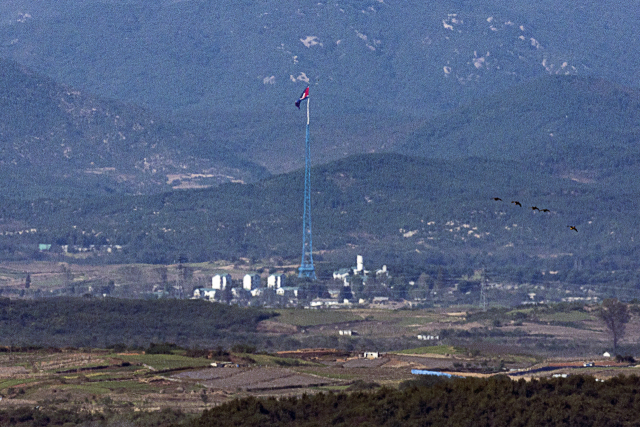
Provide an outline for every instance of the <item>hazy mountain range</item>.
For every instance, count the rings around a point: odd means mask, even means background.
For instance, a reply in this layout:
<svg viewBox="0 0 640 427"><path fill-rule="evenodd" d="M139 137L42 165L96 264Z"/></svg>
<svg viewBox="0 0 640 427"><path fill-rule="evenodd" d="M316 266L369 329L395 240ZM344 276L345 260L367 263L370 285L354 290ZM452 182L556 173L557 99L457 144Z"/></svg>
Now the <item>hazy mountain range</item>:
<svg viewBox="0 0 640 427"><path fill-rule="evenodd" d="M551 76L533 80L494 94L472 104L459 108L428 121L409 136L399 150L406 154L432 158L461 159L472 157L520 161L534 168L583 182L606 181L614 185L624 185L623 175L638 176L640 161L638 146L640 138L640 90L614 84L602 79L567 76ZM616 182L608 179L611 175L616 175Z"/></svg>
<svg viewBox="0 0 640 427"><path fill-rule="evenodd" d="M54 2L11 0L0 3L0 56L11 58L81 92L178 115L181 122L197 123L213 141L228 148L246 160L261 164L274 174L303 166L304 118L292 104L306 84L312 85L312 128L316 158L330 160L357 153L389 150L426 119L467 105L518 84L549 75L571 75L603 78L620 85L638 86L640 16L621 3L610 0L577 4L546 0L541 2L459 1L376 0L335 2L168 0L151 2L139 0L115 1L58 0Z"/></svg>
<svg viewBox="0 0 640 427"><path fill-rule="evenodd" d="M267 113L290 106L296 93L308 80L314 87L319 109L330 110L401 111L408 114L447 110L481 95L545 74L594 75L627 85L639 84L637 39L640 17L618 1L572 3L515 1L507 4L496 0L423 2L416 0L339 0L334 2L169 0L152 2L140 0L116 1L59 0L54 2L8 0L0 5L0 54L46 73L61 82L100 95L165 109L232 111L261 110Z"/></svg>
<svg viewBox="0 0 640 427"><path fill-rule="evenodd" d="M7 60L0 60L0 131L3 192L5 196L30 198L46 195L70 195L116 193L147 194L176 189L213 186L226 182L252 182L269 175L267 164L280 162L280 169L295 155L302 159L304 124L298 119L288 121L300 136L290 147L267 142L272 135L276 140L280 125L260 121L245 127L230 128L224 133L212 136L197 122L173 118L122 102L102 99L54 82L50 79ZM519 161L527 168L583 182L601 181L624 188L640 171L640 154L637 149L640 132L640 91L600 79L571 76L546 76L509 88L430 119L392 122L391 118L367 128L365 135L376 134L372 139L343 137L351 143L350 149L342 150L321 140L326 129L312 130L313 164L328 162L358 152L399 152L411 156L455 160L469 157ZM254 131L262 134L262 147L244 145L240 136ZM245 159L260 156L260 164ZM345 133L356 130L345 124Z"/></svg>
<svg viewBox="0 0 640 427"><path fill-rule="evenodd" d="M202 186L209 186L232 181L252 181L268 175L264 168L240 159L227 147L214 141L204 132L168 120L141 108L115 101L100 99L69 87L60 85L11 61L0 60L0 160L2 166L0 186L5 197L27 197L118 193L141 194Z"/></svg>
<svg viewBox="0 0 640 427"><path fill-rule="evenodd" d="M395 258L398 264L522 265L530 261L536 268L635 269L638 236L634 228L640 159L638 151L640 108L637 37L640 18L613 1L575 5L456 1L433 3L384 0L329 3L314 2L108 1L61 0L54 2L12 0L0 3L0 57L0 123L0 186L4 200L0 250L6 258L27 256L35 242L123 245L122 261L171 262L182 253L188 259L297 257L300 234L303 154L305 113L292 105L304 87L311 84L314 239L319 257L335 262L363 248L379 260ZM14 231L38 230L16 241ZM16 202L7 200L45 198L58 200ZM510 201L519 199L525 206L516 209ZM547 216L530 207L550 208ZM105 200L79 199L109 195Z"/></svg>

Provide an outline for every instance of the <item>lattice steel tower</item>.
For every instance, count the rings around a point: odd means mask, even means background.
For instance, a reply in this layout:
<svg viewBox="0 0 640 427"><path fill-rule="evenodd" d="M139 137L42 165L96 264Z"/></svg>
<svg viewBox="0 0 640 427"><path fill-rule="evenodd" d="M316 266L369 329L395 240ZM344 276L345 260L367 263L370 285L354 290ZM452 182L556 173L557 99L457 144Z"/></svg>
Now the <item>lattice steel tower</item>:
<svg viewBox="0 0 640 427"><path fill-rule="evenodd" d="M310 193L311 195L310 185L310 145L309 120L309 88L307 87L296 104L299 106L300 101L306 100L307 116L305 150L305 176L304 180L305 184L304 192L303 225L302 254L299 270L299 277L305 277L316 281L316 276L315 269L313 264L312 247L311 207Z"/></svg>

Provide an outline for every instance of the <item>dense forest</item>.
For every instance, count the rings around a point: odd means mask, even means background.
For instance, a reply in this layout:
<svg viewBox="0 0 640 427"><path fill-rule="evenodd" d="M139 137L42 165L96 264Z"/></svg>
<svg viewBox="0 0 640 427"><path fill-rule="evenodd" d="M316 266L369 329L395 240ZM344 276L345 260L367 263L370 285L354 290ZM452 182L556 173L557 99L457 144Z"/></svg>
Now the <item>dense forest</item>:
<svg viewBox="0 0 640 427"><path fill-rule="evenodd" d="M456 426L526 426L535 427L548 425L561 426L624 426L637 424L637 415L640 410L640 379L636 376L615 378L602 382L592 377L574 376L563 378L513 381L504 375L488 378L444 379L422 378L402 385L399 390L383 388L373 392L359 391L348 393L321 393L317 395L278 399L261 399L252 397L233 401L204 412L202 416L187 425L191 427L233 427L264 425L277 426Z"/></svg>
<svg viewBox="0 0 640 427"><path fill-rule="evenodd" d="M114 426L159 427L167 427L181 425L194 416L179 411L166 408L157 412L144 412L121 414L109 411L105 413L81 411L76 408L67 409L55 408L45 408L22 406L23 407L8 408L0 410L0 425L7 425L23 427L62 426L66 427L73 426L109 427Z"/></svg>
<svg viewBox="0 0 640 427"><path fill-rule="evenodd" d="M277 399L248 397L230 402L206 411L198 417L167 409L149 413L91 413L68 409L22 407L0 410L0 423L22 427L78 425L99 427L118 425L190 427L317 426L468 426L520 427L557 426L604 427L637 425L637 415L640 410L639 378L619 376L605 381L583 376L527 381L523 380L513 381L504 375L490 378L443 379L431 377L421 378L401 384L400 389L379 388L376 384L360 383L349 392L329 393Z"/></svg>
<svg viewBox="0 0 640 427"><path fill-rule="evenodd" d="M255 334L257 322L272 317L272 313L253 308L243 308L195 300L133 300L109 298L50 298L42 300L12 300L0 298L0 336L4 337L2 344L11 346L98 347L104 348L115 345L147 347L150 343L170 342L187 346L196 346L203 343L228 347L231 343L243 341L248 335Z"/></svg>
<svg viewBox="0 0 640 427"><path fill-rule="evenodd" d="M9 347L16 348L47 347L104 348L125 348L141 350L160 343L189 349L208 348L230 348L236 345L250 345L262 351L274 351L316 347L340 348L350 351L363 351L373 346L387 350L399 350L415 344L413 337L405 335L372 339L368 337L340 337L333 335L311 334L301 337L292 337L287 334L266 334L256 329L259 322L278 315L274 312L264 309L214 303L202 300L158 299L135 299L71 297L52 297L36 299L16 299L0 298L0 346L0 351L8 351Z"/></svg>

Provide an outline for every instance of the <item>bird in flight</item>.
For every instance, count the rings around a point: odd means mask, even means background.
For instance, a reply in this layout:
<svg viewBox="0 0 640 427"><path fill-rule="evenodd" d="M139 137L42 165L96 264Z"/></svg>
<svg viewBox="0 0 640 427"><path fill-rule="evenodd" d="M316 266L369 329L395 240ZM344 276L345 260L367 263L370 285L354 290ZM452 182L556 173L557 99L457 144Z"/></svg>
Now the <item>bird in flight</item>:
<svg viewBox="0 0 640 427"><path fill-rule="evenodd" d="M531 209L535 211L536 210L541 210L536 206L532 206Z"/></svg>
<svg viewBox="0 0 640 427"><path fill-rule="evenodd" d="M550 212L550 210L545 208L545 209L540 210L543 212Z"/></svg>
<svg viewBox="0 0 640 427"><path fill-rule="evenodd" d="M515 204L517 206L522 207L522 204L518 201L511 201L511 203Z"/></svg>
<svg viewBox="0 0 640 427"><path fill-rule="evenodd" d="M566 226L570 228L570 230L574 230L574 231L578 232L577 228L574 226L567 225L569 226Z"/></svg>
<svg viewBox="0 0 640 427"><path fill-rule="evenodd" d="M493 200L496 201L502 201L502 199L498 197L494 197Z"/></svg>

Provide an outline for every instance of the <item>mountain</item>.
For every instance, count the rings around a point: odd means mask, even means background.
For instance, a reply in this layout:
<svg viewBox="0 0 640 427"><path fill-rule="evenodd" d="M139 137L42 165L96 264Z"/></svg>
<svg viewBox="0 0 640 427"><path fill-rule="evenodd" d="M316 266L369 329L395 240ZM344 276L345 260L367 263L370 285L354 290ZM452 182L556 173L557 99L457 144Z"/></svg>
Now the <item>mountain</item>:
<svg viewBox="0 0 640 427"><path fill-rule="evenodd" d="M634 182L627 188L580 182L526 167L524 162L479 159L447 160L425 159L394 154L366 154L343 159L312 168L312 205L314 258L324 278L332 266L343 266L359 253L374 265L386 264L398 270L424 271L435 266L463 269L486 268L512 278L517 273L538 274L552 270L555 278L581 284L617 280L636 284L640 236L636 225L640 184ZM1 205L0 254L4 260L48 256L35 250L38 243L47 242L58 245L121 245L121 251L93 253L88 260L110 262L174 263L181 259L192 262L249 258L271 266L299 262L302 229L303 170L248 184L224 184L216 188L182 191L150 196L118 196L89 200L57 199L26 203L4 200ZM578 233L567 226L576 226Z"/></svg>
<svg viewBox="0 0 640 427"><path fill-rule="evenodd" d="M432 158L453 159L473 156L489 159L514 160L527 160L531 167L546 169L562 176L584 181L603 180L614 185L628 185L628 176L636 176L640 171L640 154L637 149L640 138L640 90L619 85L601 79L572 76L552 76L534 80L497 93L428 121L409 136L399 151L408 154Z"/></svg>
<svg viewBox="0 0 640 427"><path fill-rule="evenodd" d="M572 75L604 78L618 84L635 87L640 84L640 56L634 36L640 29L640 16L618 1L609 0L579 4L546 0L534 4L520 0L507 3L495 0L441 0L436 2L384 0L317 2L284 0L256 2L220 0L104 1L64 0L55 1L11 0L0 3L0 56L11 58L70 86L101 96L189 117L205 127L209 135L220 140L230 135L233 150L247 160L258 162L275 174L302 166L298 127L305 122L292 105L304 86L310 83L315 147L331 159L350 154L384 150L414 128L413 121L435 116L496 92L545 75Z"/></svg>
<svg viewBox="0 0 640 427"><path fill-rule="evenodd" d="M174 123L144 109L116 101L97 98L75 89L57 84L50 79L7 60L0 60L0 178L2 191L5 197L31 197L59 195L99 194L118 192L134 194L166 191L175 188L218 184L231 181L251 181L268 175L263 168L240 159L224 146L224 142L213 140L203 132Z"/></svg>
<svg viewBox="0 0 640 427"><path fill-rule="evenodd" d="M150 2L141 0L109 1L60 0L55 2L12 0L0 5L0 53L55 77L60 81L102 95L170 109L201 107L238 112L250 106L275 108L289 104L307 79L318 88L318 100L331 103L329 109L352 109L351 100L370 100L355 107L370 110L437 111L465 101L481 92L487 93L542 74L572 74L605 76L620 83L638 84L638 51L629 45L640 24L640 18L619 3L609 0L579 6L545 0L534 7L521 0L505 4L496 0L468 1L452 0L426 3L421 1L341 0L337 2L252 2L191 0Z"/></svg>

